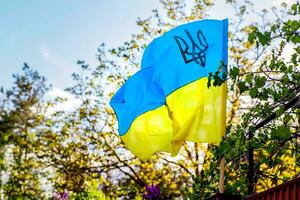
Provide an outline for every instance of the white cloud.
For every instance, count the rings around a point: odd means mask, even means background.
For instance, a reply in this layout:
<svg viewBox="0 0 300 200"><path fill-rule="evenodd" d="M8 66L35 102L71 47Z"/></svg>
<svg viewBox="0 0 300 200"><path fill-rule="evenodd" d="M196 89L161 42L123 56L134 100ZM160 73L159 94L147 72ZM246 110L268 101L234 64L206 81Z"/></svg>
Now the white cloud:
<svg viewBox="0 0 300 200"><path fill-rule="evenodd" d="M62 102L55 105L56 106L51 107L47 110L47 114L50 114L59 111L72 111L80 106L81 102L82 101L76 98L71 94L59 88L54 88L46 94L47 98L49 98L49 100L53 100L58 97L60 97L67 100Z"/></svg>
<svg viewBox="0 0 300 200"><path fill-rule="evenodd" d="M43 45L40 50L41 50L41 54L45 57L48 58L50 55L49 49L44 45Z"/></svg>

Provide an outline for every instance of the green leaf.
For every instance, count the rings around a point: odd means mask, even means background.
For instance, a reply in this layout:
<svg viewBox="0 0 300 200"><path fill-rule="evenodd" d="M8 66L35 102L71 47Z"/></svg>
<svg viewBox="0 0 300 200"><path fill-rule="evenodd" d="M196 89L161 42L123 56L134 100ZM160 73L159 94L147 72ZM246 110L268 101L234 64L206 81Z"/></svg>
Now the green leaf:
<svg viewBox="0 0 300 200"><path fill-rule="evenodd" d="M251 83L252 83L253 78L253 74L250 74L246 75L245 81L250 84Z"/></svg>
<svg viewBox="0 0 300 200"><path fill-rule="evenodd" d="M248 41L252 44L253 44L255 39L256 39L256 33L255 32L251 32L248 36Z"/></svg>
<svg viewBox="0 0 300 200"><path fill-rule="evenodd" d="M290 115L285 115L283 119L283 122L287 124L288 122L289 124L289 122L293 117Z"/></svg>
<svg viewBox="0 0 300 200"><path fill-rule="evenodd" d="M279 117L284 113L284 108L282 105L280 108L276 110L276 116Z"/></svg>
<svg viewBox="0 0 300 200"><path fill-rule="evenodd" d="M259 43L263 46L269 45L271 40L271 33L269 32L263 32L265 33L258 32L257 35Z"/></svg>
<svg viewBox="0 0 300 200"><path fill-rule="evenodd" d="M294 15L298 14L297 13L298 8L297 10L297 4L296 3L292 5L291 8L292 14Z"/></svg>
<svg viewBox="0 0 300 200"><path fill-rule="evenodd" d="M233 67L230 71L230 75L232 78L236 78L239 74L239 68L237 67Z"/></svg>
<svg viewBox="0 0 300 200"><path fill-rule="evenodd" d="M239 86L240 93L243 93L249 89L246 85L245 82L242 81L238 83L238 88Z"/></svg>
<svg viewBox="0 0 300 200"><path fill-rule="evenodd" d="M231 148L230 144L228 142L224 142L222 143L221 143L220 147L222 152L224 153L229 151Z"/></svg>
<svg viewBox="0 0 300 200"><path fill-rule="evenodd" d="M258 92L257 88L251 88L250 91L250 95L252 98L256 98L258 96Z"/></svg>
<svg viewBox="0 0 300 200"><path fill-rule="evenodd" d="M255 83L256 87L260 88L264 86L267 80L267 78L263 76L262 77L258 76L256 76L255 79Z"/></svg>
<svg viewBox="0 0 300 200"><path fill-rule="evenodd" d="M278 26L276 25L278 24L275 24L271 26L271 31L275 33Z"/></svg>
<svg viewBox="0 0 300 200"><path fill-rule="evenodd" d="M285 126L281 126L279 127L275 128L277 129L272 130L271 135L271 139L279 139L283 140L289 138L291 134L290 129L290 128Z"/></svg>

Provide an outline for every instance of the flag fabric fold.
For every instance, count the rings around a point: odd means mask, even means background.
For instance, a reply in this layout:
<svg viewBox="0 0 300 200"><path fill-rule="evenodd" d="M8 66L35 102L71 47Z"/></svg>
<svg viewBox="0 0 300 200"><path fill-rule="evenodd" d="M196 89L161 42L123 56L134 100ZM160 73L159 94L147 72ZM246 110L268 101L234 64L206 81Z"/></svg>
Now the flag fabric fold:
<svg viewBox="0 0 300 200"><path fill-rule="evenodd" d="M188 141L219 144L225 131L226 83L219 86L206 87L209 73L214 73L220 70L221 63L227 64L227 45L228 19L224 20L204 20L193 22L176 27L157 38L152 41L145 50L141 63L141 70L128 79L112 98L110 103L117 117L119 134L126 145L135 155L143 160L147 160L152 154L158 151L164 151L176 155L184 141ZM220 74L224 73L224 67Z"/></svg>

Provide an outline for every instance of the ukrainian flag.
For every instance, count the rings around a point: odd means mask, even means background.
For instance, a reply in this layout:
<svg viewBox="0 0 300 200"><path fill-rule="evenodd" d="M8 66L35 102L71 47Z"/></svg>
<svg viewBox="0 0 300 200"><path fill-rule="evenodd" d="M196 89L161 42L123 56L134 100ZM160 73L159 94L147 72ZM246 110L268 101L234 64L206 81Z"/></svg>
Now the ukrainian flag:
<svg viewBox="0 0 300 200"><path fill-rule="evenodd" d="M214 73L220 70L221 63L227 64L228 19L224 20L204 20L193 22L179 26L167 32L161 36L153 40L146 49L142 58L141 66L141 70L128 79L112 98L110 103L116 114L118 121L118 127L120 136L129 149L138 157L143 160L147 160L153 153L160 151L169 152L176 155L184 141L190 141L202 143L209 143L218 144L221 140L225 130L226 88L226 82L220 86L216 86L207 87L209 73ZM222 68L220 75L227 69Z"/></svg>

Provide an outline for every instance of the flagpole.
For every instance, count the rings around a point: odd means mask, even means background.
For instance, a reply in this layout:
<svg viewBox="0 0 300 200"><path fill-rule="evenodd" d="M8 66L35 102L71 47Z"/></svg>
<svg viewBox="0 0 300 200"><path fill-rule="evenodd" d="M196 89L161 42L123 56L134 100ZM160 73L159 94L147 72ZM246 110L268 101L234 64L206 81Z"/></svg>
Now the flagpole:
<svg viewBox="0 0 300 200"><path fill-rule="evenodd" d="M223 154L220 161L220 171L219 188L219 193L223 194L225 190L224 181L225 183L225 157ZM226 107L227 101L227 82L222 83L225 84L225 97L226 97L224 102L225 104L225 108L224 113L225 113L224 115L226 116L226 110L227 106ZM226 133L226 128L225 128L224 132L224 137ZM225 121L225 127L226 127L226 123L227 122ZM226 120L226 117L225 118L225 119Z"/></svg>
<svg viewBox="0 0 300 200"><path fill-rule="evenodd" d="M224 193L224 179L225 163L225 159L224 155L221 159L220 164L220 172L219 187L219 193L222 193L220 194Z"/></svg>

